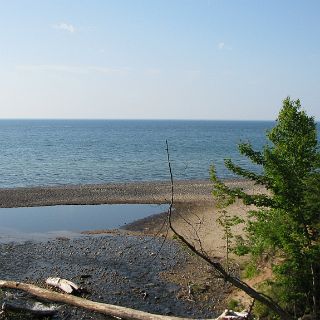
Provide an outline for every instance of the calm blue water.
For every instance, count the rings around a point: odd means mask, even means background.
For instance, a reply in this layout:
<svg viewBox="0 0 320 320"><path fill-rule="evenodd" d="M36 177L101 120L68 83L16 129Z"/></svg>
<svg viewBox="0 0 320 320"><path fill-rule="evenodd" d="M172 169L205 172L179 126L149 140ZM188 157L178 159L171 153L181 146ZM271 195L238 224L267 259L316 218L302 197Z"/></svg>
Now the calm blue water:
<svg viewBox="0 0 320 320"><path fill-rule="evenodd" d="M63 231L72 231L77 232L89 230L106 229L111 229L118 228L139 219L155 214L167 211L169 206L165 205L136 204L116 204L112 205L66 205L58 206L36 207L8 208L0 208L0 215L1 219L0 234L5 233L25 233Z"/></svg>
<svg viewBox="0 0 320 320"><path fill-rule="evenodd" d="M1 221L0 230L0 243L5 243L30 240L37 240L41 241L60 236L70 237L74 236L78 237L80 231L108 229L118 228L139 219L155 214L167 211L168 205L132 204L117 204L115 205L77 205L43 207L5 208L0 208L0 217Z"/></svg>
<svg viewBox="0 0 320 320"><path fill-rule="evenodd" d="M71 184L82 184L135 181L165 180L169 179L166 157L165 140L169 140L173 171L175 179L209 179L209 167L211 163L215 163L221 177L233 177L223 168L223 159L229 156L245 166L250 166L249 162L238 155L236 146L241 141L250 141L255 147L260 148L265 142L265 131L273 126L273 122L219 121L142 121L110 120L0 120L0 187L14 187Z"/></svg>

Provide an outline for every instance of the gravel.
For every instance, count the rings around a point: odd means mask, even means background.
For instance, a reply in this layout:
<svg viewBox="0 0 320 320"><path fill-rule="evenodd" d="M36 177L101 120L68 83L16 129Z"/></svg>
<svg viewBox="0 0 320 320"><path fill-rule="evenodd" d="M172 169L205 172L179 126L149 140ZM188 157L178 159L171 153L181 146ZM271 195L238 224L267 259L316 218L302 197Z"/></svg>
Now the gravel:
<svg viewBox="0 0 320 320"><path fill-rule="evenodd" d="M70 185L50 187L16 188L0 189L0 207L13 207L42 206L74 204L95 204L148 203L169 203L171 198L171 183L159 181L157 182L137 182L117 184L113 183L97 185ZM208 180L187 180L185 181L174 181L174 198L176 202L212 201L212 182ZM248 190L252 190L252 183L241 180L228 180L227 184L231 186L242 187Z"/></svg>
<svg viewBox="0 0 320 320"><path fill-rule="evenodd" d="M168 241L162 246L163 239L140 236L110 234L110 235L94 235L71 238L64 238L41 242L7 243L0 244L0 269L1 279L8 280L23 281L44 286L44 282L47 277L59 277L74 281L88 290L87 298L97 301L124 306L159 314L171 314L177 316L196 318L214 318L210 306L205 307L193 301L179 298L178 292L180 287L165 280L161 277L161 273L184 265L188 261L189 255L172 241ZM0 207L46 206L64 204L162 203L169 203L171 196L171 185L167 182L139 182L133 183L75 186L40 187L26 188L0 189ZM208 181L174 181L174 196L175 202L212 201L212 183ZM77 308L63 306L56 319L107 319L107 317ZM242 181L229 181L228 185L244 187L251 190L252 184ZM16 292L12 297L16 297Z"/></svg>
<svg viewBox="0 0 320 320"><path fill-rule="evenodd" d="M167 240L162 247L163 239L143 236L115 235L88 236L77 239L63 239L37 243L33 242L28 242L20 244L12 243L0 245L0 273L2 279L20 281L37 284L43 287L46 277L59 277L71 280L88 290L87 298L96 301L124 306L158 314L171 314L177 316L196 318L214 317L211 310L198 306L192 301L180 300L177 296L179 286L165 281L161 277L161 273L186 263L188 259L188 254L180 249L174 242ZM106 319L107 317L77 308L63 307L59 313L57 319Z"/></svg>

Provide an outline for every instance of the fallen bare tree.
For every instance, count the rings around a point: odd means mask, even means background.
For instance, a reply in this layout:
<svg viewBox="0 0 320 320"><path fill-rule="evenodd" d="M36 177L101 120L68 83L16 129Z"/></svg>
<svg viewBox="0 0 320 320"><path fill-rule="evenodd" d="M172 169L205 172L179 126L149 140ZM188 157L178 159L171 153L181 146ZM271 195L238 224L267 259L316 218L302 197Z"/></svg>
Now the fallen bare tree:
<svg viewBox="0 0 320 320"><path fill-rule="evenodd" d="M39 318L55 316L57 314L58 310L55 306L51 307L47 307L47 306L39 302L31 303L27 303L19 301L6 301L2 303L0 315L2 313L12 312L17 313L29 314Z"/></svg>
<svg viewBox="0 0 320 320"><path fill-rule="evenodd" d="M189 241L181 234L177 231L173 225L172 218L172 212L174 201L174 187L173 176L170 158L169 147L167 139L166 142L167 159L169 168L171 184L171 199L169 208L168 213L168 223L169 227L177 238L188 248L195 254L206 262L223 277L223 279L248 294L249 296L265 305L270 309L276 313L282 320L289 320L293 319L280 305L267 295L261 292L256 291L256 290L237 277L228 272L220 262L214 260L207 255L203 250L199 250Z"/></svg>
<svg viewBox="0 0 320 320"><path fill-rule="evenodd" d="M83 308L117 318L125 319L140 320L189 320L191 319L169 316L159 315L120 306L96 302L72 295L59 293L30 284L20 282L0 280L0 288L5 288L21 290L39 298L55 302L63 303L77 307ZM237 313L226 311L215 320L226 320L230 319L239 320L243 320L247 319L247 313Z"/></svg>
<svg viewBox="0 0 320 320"><path fill-rule="evenodd" d="M67 304L97 312L115 317L128 319L141 320L149 320L153 319L166 320L183 320L183 318L179 318L175 317L167 316L156 315L145 312L123 307L91 301L83 298L67 294L60 293L46 289L30 284L20 282L12 281L8 281L0 280L0 288L5 288L16 289L24 291L30 294L39 298L48 300L54 302L58 302Z"/></svg>

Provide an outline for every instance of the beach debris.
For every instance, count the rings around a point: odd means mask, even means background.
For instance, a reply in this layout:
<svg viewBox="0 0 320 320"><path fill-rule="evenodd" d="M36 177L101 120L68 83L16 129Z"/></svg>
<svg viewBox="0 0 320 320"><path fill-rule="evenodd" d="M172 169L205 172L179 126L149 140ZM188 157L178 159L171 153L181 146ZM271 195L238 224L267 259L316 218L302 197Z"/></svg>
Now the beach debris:
<svg viewBox="0 0 320 320"><path fill-rule="evenodd" d="M33 303L25 301L6 301L2 304L1 308L3 312L11 311L12 312L21 312L26 313L26 312L35 316L43 317L52 316L56 314L58 312L59 308L58 306L52 305L48 307L42 303L38 302L33 302Z"/></svg>
<svg viewBox="0 0 320 320"><path fill-rule="evenodd" d="M4 280L0 280L0 288L5 288L21 290L39 298L40 298L55 302L63 303L77 307L83 308L103 314L111 316L118 319L123 319L148 320L152 319L157 320L192 320L192 319L176 317L175 316L154 314L142 311L120 306L97 302L82 298L72 295L68 295L51 291L31 284L20 282ZM247 320L250 312L236 312L229 310L225 310L216 320ZM50 279L55 279L55 283L65 279L55 278Z"/></svg>
<svg viewBox="0 0 320 320"><path fill-rule="evenodd" d="M244 320L248 319L249 314L247 311L237 312L230 310L226 309L216 320Z"/></svg>
<svg viewBox="0 0 320 320"><path fill-rule="evenodd" d="M68 280L57 277L50 277L46 279L46 284L56 287L67 293L71 294L72 293L78 293L80 290L79 286L72 282Z"/></svg>

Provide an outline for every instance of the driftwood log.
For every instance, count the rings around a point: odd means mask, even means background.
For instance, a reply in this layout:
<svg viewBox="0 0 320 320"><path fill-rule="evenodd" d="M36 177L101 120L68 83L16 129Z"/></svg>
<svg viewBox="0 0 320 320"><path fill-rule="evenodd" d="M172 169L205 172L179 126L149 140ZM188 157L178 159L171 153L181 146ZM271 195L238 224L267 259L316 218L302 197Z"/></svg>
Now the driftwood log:
<svg viewBox="0 0 320 320"><path fill-rule="evenodd" d="M48 300L54 302L58 302L67 304L86 309L92 311L119 318L137 320L189 320L191 319L171 316L167 316L159 315L124 307L91 301L90 300L79 297L52 291L30 284L20 282L12 281L0 280L0 288L5 288L21 290L39 298ZM234 313L229 315L226 311L215 320L225 320L232 319L243 320L247 319L247 313Z"/></svg>
<svg viewBox="0 0 320 320"><path fill-rule="evenodd" d="M58 307L48 307L43 304L39 303L41 302L36 302L32 304L25 303L17 301L7 301L3 303L1 308L3 312L9 311L18 312L29 313L33 315L38 317L51 316L55 315L58 311Z"/></svg>
<svg viewBox="0 0 320 320"><path fill-rule="evenodd" d="M79 286L72 282L68 280L57 277L50 277L46 279L46 284L56 287L65 292L70 294L79 292Z"/></svg>

